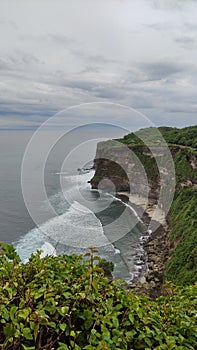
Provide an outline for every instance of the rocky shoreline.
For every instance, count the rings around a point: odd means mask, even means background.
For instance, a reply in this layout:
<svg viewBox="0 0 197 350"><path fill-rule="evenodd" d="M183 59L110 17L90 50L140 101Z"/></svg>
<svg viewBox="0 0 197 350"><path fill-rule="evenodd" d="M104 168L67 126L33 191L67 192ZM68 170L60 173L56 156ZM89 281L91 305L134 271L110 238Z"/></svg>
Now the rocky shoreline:
<svg viewBox="0 0 197 350"><path fill-rule="evenodd" d="M164 280L165 264L168 259L169 254L168 232L167 228L160 225L155 231L151 233L148 239L143 244L145 259L146 268L144 273L140 276L138 280L132 284L131 284L130 288L133 288L138 291L139 294L144 294L149 296L154 299L163 293L163 284Z"/></svg>
<svg viewBox="0 0 197 350"><path fill-rule="evenodd" d="M118 198L122 197L121 199L126 202L129 202L134 209L141 218L142 216L142 221L146 224L147 228L147 232L150 232L146 237L142 237L142 244L144 252L144 256L140 259L143 259L143 268L141 273L139 277L131 283L128 287L130 289L134 289L140 294L147 295L154 299L163 293L163 288L164 274L165 264L169 257L170 246L168 236L169 238L169 229L166 220L161 220L161 216L159 217L159 221L155 220L152 220L152 215L154 211L154 203L149 203L146 209L139 205L133 202L131 198L125 193L118 193L117 196Z"/></svg>

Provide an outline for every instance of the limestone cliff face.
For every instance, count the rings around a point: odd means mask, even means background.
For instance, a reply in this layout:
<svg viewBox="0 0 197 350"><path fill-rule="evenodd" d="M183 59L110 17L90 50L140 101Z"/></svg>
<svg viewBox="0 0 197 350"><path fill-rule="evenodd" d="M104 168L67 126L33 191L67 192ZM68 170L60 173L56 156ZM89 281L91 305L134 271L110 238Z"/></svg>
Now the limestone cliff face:
<svg viewBox="0 0 197 350"><path fill-rule="evenodd" d="M171 145L168 147L157 146L149 148L144 145L135 145L129 146L113 140L98 143L96 155L94 162L95 174L91 181L92 188L99 189L107 191L120 192L126 191L136 195L143 196L149 199L150 205L155 203L162 197L162 204L158 204L164 209L166 201L173 189L176 180L176 186L197 187L197 181L196 167L197 165L196 154L189 148L176 145ZM173 159L169 167L168 160L168 156L169 148ZM175 166L176 178L171 168L172 163ZM172 185L172 190L169 190L169 180Z"/></svg>
<svg viewBox="0 0 197 350"><path fill-rule="evenodd" d="M94 162L95 174L91 181L92 188L110 191L120 192L125 191L143 196L148 196L150 200L156 201L159 193L160 186L159 175L156 163L152 154L147 147L138 147L138 146L130 148L116 141L98 142L96 156ZM147 169L142 164L144 160Z"/></svg>

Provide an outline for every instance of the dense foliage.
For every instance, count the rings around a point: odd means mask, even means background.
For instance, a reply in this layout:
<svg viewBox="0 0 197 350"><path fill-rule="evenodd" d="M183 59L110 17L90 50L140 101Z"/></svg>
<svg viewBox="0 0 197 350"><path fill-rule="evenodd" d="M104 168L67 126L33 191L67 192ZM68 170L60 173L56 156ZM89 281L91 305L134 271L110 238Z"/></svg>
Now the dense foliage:
<svg viewBox="0 0 197 350"><path fill-rule="evenodd" d="M60 350L77 349L97 350L152 349L158 350L163 349L197 349L197 285L187 287L183 289L175 289L170 285L166 290L166 296L160 297L156 301L152 301L145 297L139 296L125 289L120 282L110 282L103 275L103 270L94 265L94 260L99 257L93 257L94 249L89 255L89 259L73 255L69 256L63 255L56 257L49 256L41 259L39 252L31 257L28 263L22 264L12 246L6 245L2 247L0 259L0 345L2 349L11 350L56 349Z"/></svg>
<svg viewBox="0 0 197 350"><path fill-rule="evenodd" d="M167 143L171 144L175 144L184 146L188 146L193 148L197 148L197 126L189 126L191 127L186 127L181 129L168 127L160 127L159 129L165 139Z"/></svg>
<svg viewBox="0 0 197 350"><path fill-rule="evenodd" d="M169 213L170 227L170 239L172 243L173 250L171 259L167 262L166 278L172 281L177 284L182 285L194 283L197 279L197 188L187 188L185 187L177 192Z"/></svg>
<svg viewBox="0 0 197 350"><path fill-rule="evenodd" d="M157 130L153 127L142 129L134 133L127 134L123 139L119 139L119 141L126 144L130 146L135 145L158 145L162 144L162 140L159 136L158 129L165 140L168 144L185 146L186 147L197 148L197 126L192 126L190 127L186 127L181 129L170 127L159 127Z"/></svg>
<svg viewBox="0 0 197 350"><path fill-rule="evenodd" d="M190 150L186 149L181 149L174 153L174 161L176 177L176 181L177 187L180 187L181 183L184 182L190 181L192 183L197 183L197 173L196 169L193 169L190 163L190 160L193 155L194 157L194 152Z"/></svg>

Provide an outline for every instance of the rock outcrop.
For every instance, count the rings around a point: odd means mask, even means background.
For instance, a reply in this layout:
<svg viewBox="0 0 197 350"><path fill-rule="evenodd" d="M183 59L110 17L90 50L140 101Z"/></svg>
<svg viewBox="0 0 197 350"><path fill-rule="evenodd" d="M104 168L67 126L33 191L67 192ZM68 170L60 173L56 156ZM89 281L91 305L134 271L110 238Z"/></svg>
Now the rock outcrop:
<svg viewBox="0 0 197 350"><path fill-rule="evenodd" d="M170 246L168 236L168 231L167 226L160 225L149 237L147 241L145 241L143 245L144 247L146 268L145 273L134 283L129 288L133 288L138 291L139 294L147 295L154 299L163 293L163 286L164 278L165 264L169 257L169 252Z"/></svg>
<svg viewBox="0 0 197 350"><path fill-rule="evenodd" d="M121 192L127 191L132 194L137 194L141 196L148 197L151 201L156 203L159 195L160 185L159 175L156 163L153 157L152 153L148 152L147 147L135 147L129 148L115 141L98 142L96 156L94 162L95 175L90 182L93 189L97 189L98 188L110 192ZM152 176L148 177L144 168L138 156L140 153L146 161L147 158L150 165L149 173L150 172Z"/></svg>

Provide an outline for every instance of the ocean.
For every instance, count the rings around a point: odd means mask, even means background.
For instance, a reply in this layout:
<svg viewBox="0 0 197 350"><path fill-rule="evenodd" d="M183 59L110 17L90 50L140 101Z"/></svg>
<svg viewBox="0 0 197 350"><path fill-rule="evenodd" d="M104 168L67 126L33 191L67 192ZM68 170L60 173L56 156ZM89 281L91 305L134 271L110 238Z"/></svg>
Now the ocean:
<svg viewBox="0 0 197 350"><path fill-rule="evenodd" d="M136 217L135 213L130 206L117 199L113 195L91 189L89 182L95 173L92 168L97 141L91 146L84 143L83 130L71 136L68 147L68 141L61 140L57 142L48 155L44 169L44 185L47 196L47 200L36 191L39 177L39 166L32 161L25 185L29 192L29 200L31 205L39 215L39 223L35 223L25 205L21 185L21 169L24 152L34 131L20 130L0 130L0 162L1 166L0 177L0 241L6 243L13 243L23 262L27 261L29 256L38 249L42 249L45 254L73 254L83 254L87 252L89 246L95 246L102 258L113 261L115 268L113 273L115 278L129 281L141 272L143 250L139 239L144 235L147 228ZM54 131L43 131L42 142L54 137ZM50 203L55 212L54 216L49 215L48 208ZM82 149L78 149L78 144L83 144ZM83 160L83 154L87 155ZM90 153L87 158L88 149Z"/></svg>

